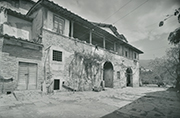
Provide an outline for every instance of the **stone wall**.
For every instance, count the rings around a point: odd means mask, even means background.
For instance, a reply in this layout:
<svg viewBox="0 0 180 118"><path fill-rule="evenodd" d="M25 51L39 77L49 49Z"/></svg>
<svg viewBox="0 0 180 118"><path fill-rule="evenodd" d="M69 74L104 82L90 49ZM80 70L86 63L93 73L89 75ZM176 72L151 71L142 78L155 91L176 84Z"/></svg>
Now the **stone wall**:
<svg viewBox="0 0 180 118"><path fill-rule="evenodd" d="M132 69L133 73L133 78L132 83L133 81L133 86L138 86L139 84L139 68L138 61L136 65L134 61L118 55L114 52L105 50L99 47L98 46L98 50L96 49L94 45L87 44L86 42L80 41L76 39L71 39L62 35L59 35L55 33L45 29L43 29L43 35L42 42L43 40L44 49L49 48L47 47L52 47L56 49L59 49L59 51L62 51L63 55L63 61L60 63L52 64L54 63L50 57L50 59L52 74L52 79L54 78L58 78L63 81L71 83L72 79L74 79L69 76L69 68L70 64L74 58L75 51L76 52L84 53L88 54L92 54L90 55L96 54L103 58L102 62L101 63L101 72L100 70L101 74L103 70L103 66L106 61L108 61L112 63L113 64L114 72L113 80L114 88L117 88L126 87L126 75L125 73L127 68L129 67ZM100 81L97 81L96 85L99 85L100 87L100 82L101 80L102 82L103 78L102 74L101 75ZM120 79L117 79L117 72L120 71ZM43 54L43 61L45 56L47 51L44 51ZM51 52L49 56L53 56ZM50 53L53 49L50 48Z"/></svg>
<svg viewBox="0 0 180 118"><path fill-rule="evenodd" d="M7 53L11 56L22 58L26 58L31 59L41 60L42 55L42 51L40 50L43 50L39 47L31 45L33 44L23 43L22 45L22 42L19 42L15 39L4 39L3 45L2 52L6 52Z"/></svg>
<svg viewBox="0 0 180 118"><path fill-rule="evenodd" d="M43 77L43 65L41 59L41 57L38 57L36 56L42 56L42 54L32 53L30 52L33 50L25 48L16 46L11 46L12 49L9 50L8 48L4 49L3 50L4 46L3 43L4 39L2 36L0 39L0 75L7 79L12 77L14 80L15 88L14 88L15 90L18 84L18 78L19 62L34 63L36 63L38 66L38 71L37 82L38 88L39 90L41 86L41 82L42 82L44 78ZM2 85L2 81L0 84L1 85ZM35 57L36 57L38 58L32 58ZM13 53L12 51L13 48Z"/></svg>
<svg viewBox="0 0 180 118"><path fill-rule="evenodd" d="M19 37L23 39L28 39L28 40L32 39L31 35L32 31L31 33L32 29L32 22L24 20L20 18L10 15L8 15L8 21L7 21L9 24L8 28L7 25L4 30L4 34L5 32L5 31L8 32L6 33L12 36L16 36L15 37L19 38ZM8 30L10 31L7 31L6 30L6 28ZM11 31L12 28L14 31Z"/></svg>

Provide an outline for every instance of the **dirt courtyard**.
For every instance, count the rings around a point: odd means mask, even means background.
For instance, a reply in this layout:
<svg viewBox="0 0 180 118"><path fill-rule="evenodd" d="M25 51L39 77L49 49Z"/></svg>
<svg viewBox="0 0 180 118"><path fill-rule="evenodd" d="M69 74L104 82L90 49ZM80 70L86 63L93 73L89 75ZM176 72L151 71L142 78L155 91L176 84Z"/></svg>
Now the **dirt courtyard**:
<svg viewBox="0 0 180 118"><path fill-rule="evenodd" d="M15 91L15 94L17 98L17 101L13 94L5 95L0 95L0 118L145 118L143 117L150 118L180 118L180 94L167 88L149 87L143 87L133 88L129 87L121 89L108 89L108 87L105 91L97 92L90 91L82 92L57 92L53 94L47 95L42 94L40 91Z"/></svg>

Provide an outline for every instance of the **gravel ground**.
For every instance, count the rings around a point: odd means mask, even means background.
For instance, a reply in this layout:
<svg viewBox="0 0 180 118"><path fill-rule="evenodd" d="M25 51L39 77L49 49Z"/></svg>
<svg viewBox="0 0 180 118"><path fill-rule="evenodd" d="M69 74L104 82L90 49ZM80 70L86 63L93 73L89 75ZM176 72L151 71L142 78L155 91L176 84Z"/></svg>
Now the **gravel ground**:
<svg viewBox="0 0 180 118"><path fill-rule="evenodd" d="M97 92L90 91L82 92L55 92L57 93L47 95L43 94L39 91L16 91L14 92L17 99L15 98L13 94L5 95L0 95L0 118L59 118L101 118L99 117L106 118L129 118L133 117L138 118L153 118L157 117L168 118L180 118L180 104L179 93L175 92L176 91L171 91L167 88L151 87L140 87L134 88L128 87L121 89L111 89L107 88L105 91Z"/></svg>

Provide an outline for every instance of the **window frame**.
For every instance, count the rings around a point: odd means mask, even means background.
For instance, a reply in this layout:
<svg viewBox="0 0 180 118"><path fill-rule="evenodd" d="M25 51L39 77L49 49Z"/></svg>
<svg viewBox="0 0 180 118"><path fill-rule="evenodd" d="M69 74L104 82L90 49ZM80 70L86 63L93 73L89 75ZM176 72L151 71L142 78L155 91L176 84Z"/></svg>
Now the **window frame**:
<svg viewBox="0 0 180 118"><path fill-rule="evenodd" d="M117 79L120 80L121 78L121 74L120 76L121 72L119 71L117 71Z"/></svg>
<svg viewBox="0 0 180 118"><path fill-rule="evenodd" d="M53 16L53 29L56 33L60 34L64 34L65 24L65 19L55 14ZM62 29L61 27L60 29L59 24L62 24L62 27L61 25ZM56 21L58 25L56 29L56 27L55 24L56 26ZM59 31L58 32L58 27L59 27ZM57 21L57 19L58 19L58 20Z"/></svg>
<svg viewBox="0 0 180 118"><path fill-rule="evenodd" d="M63 60L63 52L58 50L54 50L53 48L52 53L52 61L58 62L62 62ZM62 55L60 55L56 54L59 53L60 54ZM61 57L59 60L59 56ZM55 54L56 51L57 53Z"/></svg>
<svg viewBox="0 0 180 118"><path fill-rule="evenodd" d="M125 51L125 57L128 57L128 51Z"/></svg>
<svg viewBox="0 0 180 118"><path fill-rule="evenodd" d="M137 55L138 54L134 53L134 59L137 59Z"/></svg>

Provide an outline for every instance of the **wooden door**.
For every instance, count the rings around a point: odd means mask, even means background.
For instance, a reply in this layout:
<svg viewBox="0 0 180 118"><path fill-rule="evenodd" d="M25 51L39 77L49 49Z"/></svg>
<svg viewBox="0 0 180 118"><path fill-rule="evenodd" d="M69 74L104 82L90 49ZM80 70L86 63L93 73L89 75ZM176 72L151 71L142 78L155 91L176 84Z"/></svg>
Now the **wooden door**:
<svg viewBox="0 0 180 118"><path fill-rule="evenodd" d="M35 64L29 64L29 70L28 68L29 72L29 76L28 81L29 79L28 84L28 89L36 89L37 77L37 65Z"/></svg>
<svg viewBox="0 0 180 118"><path fill-rule="evenodd" d="M18 88L16 89L21 90L36 89L37 77L37 64L30 63L26 63L20 62L19 65L19 73L18 84Z"/></svg>
<svg viewBox="0 0 180 118"><path fill-rule="evenodd" d="M105 69L104 72L104 78L103 76L105 83L105 87L109 87L112 88L113 86L113 70L111 69Z"/></svg>
<svg viewBox="0 0 180 118"><path fill-rule="evenodd" d="M129 67L126 71L127 82L127 86L132 86L132 69L130 68Z"/></svg>
<svg viewBox="0 0 180 118"><path fill-rule="evenodd" d="M19 63L19 72L18 85L17 89L20 90L25 90L29 88L27 88L28 86L27 87L28 82L28 77L29 79L28 75L29 77L28 68L28 64L24 63Z"/></svg>

